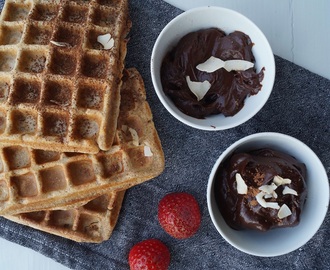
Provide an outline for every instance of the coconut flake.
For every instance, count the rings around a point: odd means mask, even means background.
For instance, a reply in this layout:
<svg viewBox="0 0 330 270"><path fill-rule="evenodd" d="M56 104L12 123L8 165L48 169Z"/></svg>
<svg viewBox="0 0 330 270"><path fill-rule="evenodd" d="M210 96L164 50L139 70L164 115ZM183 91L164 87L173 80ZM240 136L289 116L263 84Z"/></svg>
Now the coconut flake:
<svg viewBox="0 0 330 270"><path fill-rule="evenodd" d="M138 146L139 144L139 137L136 130L132 128L129 127L128 129L131 134L132 138L133 145Z"/></svg>
<svg viewBox="0 0 330 270"><path fill-rule="evenodd" d="M224 67L225 65L225 61L224 61L219 58L217 58L213 56L210 57L210 58L203 63L200 64L195 67L198 69L198 70L206 72L211 73L219 69Z"/></svg>
<svg viewBox="0 0 330 270"><path fill-rule="evenodd" d="M105 50L108 50L114 47L114 39L110 36L112 35L108 33L104 35L100 35L97 37L97 41L102 44Z"/></svg>
<svg viewBox="0 0 330 270"><path fill-rule="evenodd" d="M122 128L121 128L123 132L127 132L128 128L128 126L126 125L122 125Z"/></svg>
<svg viewBox="0 0 330 270"><path fill-rule="evenodd" d="M280 208L279 204L276 202L266 202L266 206L267 208L278 209Z"/></svg>
<svg viewBox="0 0 330 270"><path fill-rule="evenodd" d="M247 194L248 187L247 186L241 175L242 174L237 173L236 172L235 177L237 184L237 190L238 194Z"/></svg>
<svg viewBox="0 0 330 270"><path fill-rule="evenodd" d="M264 192L265 194L264 198L275 198L275 200L278 196L276 192L275 191L277 187L275 183L273 183L269 185L265 185L261 186L258 188L259 190Z"/></svg>
<svg viewBox="0 0 330 270"><path fill-rule="evenodd" d="M139 146L139 137L137 131L135 129L131 128L126 125L122 125L121 130L125 133L127 133L128 130L131 135L132 139L132 141L133 145L138 146Z"/></svg>
<svg viewBox="0 0 330 270"><path fill-rule="evenodd" d="M264 185L259 187L258 189L268 194L272 194L277 187L273 182L272 184L268 185Z"/></svg>
<svg viewBox="0 0 330 270"><path fill-rule="evenodd" d="M277 175L275 177L274 175L273 182L278 186L287 184L291 184L291 180L288 178L282 178L281 176Z"/></svg>
<svg viewBox="0 0 330 270"><path fill-rule="evenodd" d="M153 154L150 147L145 145L144 148L144 154L146 157L150 157L154 155Z"/></svg>
<svg viewBox="0 0 330 270"><path fill-rule="evenodd" d="M264 196L267 195L265 192L262 191L260 192L256 195L256 199L259 204L263 207L266 208L278 209L280 208L277 202L269 202L265 201Z"/></svg>
<svg viewBox="0 0 330 270"><path fill-rule="evenodd" d="M283 195L290 194L297 196L298 196L297 192L293 189L292 189L287 186L285 186L282 192Z"/></svg>
<svg viewBox="0 0 330 270"><path fill-rule="evenodd" d="M50 102L55 104L59 106L63 106L64 107L69 106L69 101L65 102L62 103L56 100L49 100Z"/></svg>
<svg viewBox="0 0 330 270"><path fill-rule="evenodd" d="M256 195L256 199L259 204L263 207L266 208L266 203L267 203L264 199L265 192L264 194L264 192L260 192Z"/></svg>
<svg viewBox="0 0 330 270"><path fill-rule="evenodd" d="M210 89L211 85L208 81L198 82L191 81L189 76L186 76L186 79L188 86L192 93L196 96L198 101L200 101L205 95L208 91Z"/></svg>
<svg viewBox="0 0 330 270"><path fill-rule="evenodd" d="M277 199L278 197L277 193L274 191L271 193L266 193L264 197L266 199L273 198Z"/></svg>
<svg viewBox="0 0 330 270"><path fill-rule="evenodd" d="M221 68L224 68L229 72L233 70L238 71L243 71L253 67L254 63L244 60L230 60L224 61L219 58L212 56L210 58L203 63L200 64L195 67L199 70L206 72L211 73Z"/></svg>
<svg viewBox="0 0 330 270"><path fill-rule="evenodd" d="M283 204L279 210L278 213L278 218L282 219L286 217L291 215L292 213L288 206L285 204Z"/></svg>
<svg viewBox="0 0 330 270"><path fill-rule="evenodd" d="M61 47L70 47L70 44L65 42L61 42L50 40L50 44L51 43L54 45Z"/></svg>
<svg viewBox="0 0 330 270"><path fill-rule="evenodd" d="M269 199L273 198L273 194L265 194L264 197L265 199ZM275 194L277 195L276 192Z"/></svg>
<svg viewBox="0 0 330 270"><path fill-rule="evenodd" d="M225 61L225 65L224 68L229 72L233 70L236 71L244 71L250 68L254 67L254 63L244 60L229 60Z"/></svg>

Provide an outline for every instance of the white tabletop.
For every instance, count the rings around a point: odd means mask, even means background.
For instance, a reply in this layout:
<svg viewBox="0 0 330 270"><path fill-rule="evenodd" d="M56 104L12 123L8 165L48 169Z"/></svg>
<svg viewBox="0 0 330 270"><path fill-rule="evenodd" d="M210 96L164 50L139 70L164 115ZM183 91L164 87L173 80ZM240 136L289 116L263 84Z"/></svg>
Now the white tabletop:
<svg viewBox="0 0 330 270"><path fill-rule="evenodd" d="M330 34L330 1L326 0L289 0L285 1L271 0L266 1L262 0L193 0L165 0L168 2L184 10L195 7L204 5L215 5L233 9L243 14L249 18L260 27L268 39L275 54L293 62L306 68L313 72L330 79L330 56L329 52ZM1 269L12 270L21 269L30 270L62 270L69 269L54 261L30 249L12 243L0 238L0 255Z"/></svg>
<svg viewBox="0 0 330 270"><path fill-rule="evenodd" d="M39 253L32 250L11 242L4 239L0 238L0 259L1 269L8 270L15 270L19 269L26 270L65 270L70 269L58 263L51 259L44 256Z"/></svg>
<svg viewBox="0 0 330 270"><path fill-rule="evenodd" d="M196 0L164 0L167 2L185 10L195 7L208 5L211 6L220 6L238 11L254 22L263 32L267 38L275 54L284 58L326 78L330 79L330 55L329 51L330 35L330 1L326 0L320 0L316 1L310 0L287 0L285 1L271 0L266 1L262 0Z"/></svg>

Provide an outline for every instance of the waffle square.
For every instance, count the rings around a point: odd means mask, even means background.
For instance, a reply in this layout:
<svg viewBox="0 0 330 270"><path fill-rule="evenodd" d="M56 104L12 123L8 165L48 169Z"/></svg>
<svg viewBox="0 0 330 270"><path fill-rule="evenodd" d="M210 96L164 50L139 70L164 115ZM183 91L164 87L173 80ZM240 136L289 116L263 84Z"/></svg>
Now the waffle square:
<svg viewBox="0 0 330 270"><path fill-rule="evenodd" d="M4 217L15 222L21 224L46 232L79 242L99 243L109 239L114 229L118 219L125 191L119 191L117 192L109 192L83 204L82 206L72 207L65 210L46 210L24 213L18 215L6 216Z"/></svg>
<svg viewBox="0 0 330 270"><path fill-rule="evenodd" d="M121 80L126 52L127 35L130 28L127 0L92 0L88 1L50 0L7 0L0 17L0 143L15 145L22 145L38 149L73 152L96 153L101 149L105 151L110 149L114 139L119 109ZM107 50L97 40L99 35L110 34L115 46Z"/></svg>
<svg viewBox="0 0 330 270"><path fill-rule="evenodd" d="M75 202L89 200L110 191L123 190L153 178L160 174L164 168L164 156L159 138L152 119L152 114L146 99L146 94L142 78L136 69L130 69L125 72L123 86L121 90L122 101L121 102L116 135L114 143L110 150L93 154L71 153L40 150L17 145L5 146L1 145L0 150L0 215L5 215L49 209L63 209L72 206Z"/></svg>

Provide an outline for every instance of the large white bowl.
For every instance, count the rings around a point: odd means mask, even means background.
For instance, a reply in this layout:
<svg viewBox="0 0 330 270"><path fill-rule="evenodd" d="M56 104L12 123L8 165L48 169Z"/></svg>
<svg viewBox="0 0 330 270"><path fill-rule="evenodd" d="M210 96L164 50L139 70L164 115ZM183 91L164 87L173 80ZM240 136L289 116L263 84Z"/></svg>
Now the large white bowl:
<svg viewBox="0 0 330 270"><path fill-rule="evenodd" d="M204 130L222 130L232 128L241 124L253 117L264 105L270 96L273 87L275 75L275 64L273 52L266 38L259 28L251 21L240 13L227 9L219 7L199 7L185 12L173 19L161 32L154 45L151 58L151 74L154 87L157 94L160 100L167 110L176 118L182 122L192 127ZM208 117L205 119L198 119L189 116L180 111L163 91L160 74L161 65L165 56L178 42L184 35L194 31L211 27L216 27L221 29L228 34L236 30L242 31L249 36L254 44L252 49L256 62L256 68L258 72L265 66L264 78L262 82L262 90L255 96L248 97L242 110L232 117L226 117L221 114Z"/></svg>
<svg viewBox="0 0 330 270"><path fill-rule="evenodd" d="M210 174L207 191L207 197L208 209L212 220L216 228L225 240L233 246L246 253L258 256L266 257L282 255L298 249L311 239L318 230L322 223L327 213L329 202L329 183L325 169L321 162L314 152L306 145L300 141L290 136L278 133L258 133L241 139L232 145L220 155L213 168ZM268 147L291 155L307 166L307 198L301 216L301 220L298 226L290 228L279 228L265 232L261 232L252 230L237 231L229 227L223 218L218 208L214 195L214 177L218 167L225 159L235 151L247 151L264 147Z"/></svg>

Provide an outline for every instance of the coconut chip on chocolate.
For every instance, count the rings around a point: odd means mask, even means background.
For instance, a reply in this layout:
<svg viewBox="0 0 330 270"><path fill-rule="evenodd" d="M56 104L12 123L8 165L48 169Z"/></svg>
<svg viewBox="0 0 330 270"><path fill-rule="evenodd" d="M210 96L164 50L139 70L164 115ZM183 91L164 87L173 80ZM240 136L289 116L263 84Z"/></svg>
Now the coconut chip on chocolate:
<svg viewBox="0 0 330 270"><path fill-rule="evenodd" d="M297 196L298 196L297 192L293 189L292 189L287 186L285 186L282 193L283 195L290 194Z"/></svg>
<svg viewBox="0 0 330 270"><path fill-rule="evenodd" d="M275 190L279 187L278 186L290 184L292 181L287 178L283 178L277 175L273 179L272 183L268 185L262 185L257 189L261 191L255 196L257 202L264 208L270 208L279 210L278 214L278 218L282 219L286 217L291 215L292 213L288 206L284 203L281 207L276 201L271 201L269 202L265 200L273 198L277 200L278 196ZM237 194L247 194L248 188L244 180L240 174L236 172L235 177L237 185ZM282 192L283 195L289 194L293 195L298 196L298 194L295 190L285 186Z"/></svg>
<svg viewBox="0 0 330 270"><path fill-rule="evenodd" d="M212 56L206 61L196 66L198 70L207 72L211 73L221 68L225 68L228 72L233 71L243 71L253 67L254 63L244 60L230 60L224 61L219 58ZM211 86L210 82L206 80L202 82L191 81L190 77L186 75L186 81L190 90L192 91L197 98L198 102L199 101L204 98Z"/></svg>
<svg viewBox="0 0 330 270"><path fill-rule="evenodd" d="M208 81L199 82L191 81L190 77L188 76L186 76L186 80L189 88L194 95L196 96L198 101L200 101L205 95L208 91L210 89L211 85Z"/></svg>
<svg viewBox="0 0 330 270"><path fill-rule="evenodd" d="M291 215L292 213L289 207L285 204L283 204L279 210L278 213L278 218L282 219Z"/></svg>
<svg viewBox="0 0 330 270"><path fill-rule="evenodd" d="M229 60L225 61L219 58L212 56L210 58L203 63L200 64L195 67L199 70L206 72L211 73L221 68L224 68L227 72L234 71L244 71L250 68L254 67L254 63L244 60Z"/></svg>
<svg viewBox="0 0 330 270"><path fill-rule="evenodd" d="M278 186L287 184L291 184L291 180L288 178L283 178L280 176L276 175L273 179L273 182Z"/></svg>
<svg viewBox="0 0 330 270"><path fill-rule="evenodd" d="M235 176L236 181L237 185L237 190L238 194L247 194L248 188L246 184L241 175L242 174L236 173Z"/></svg>

